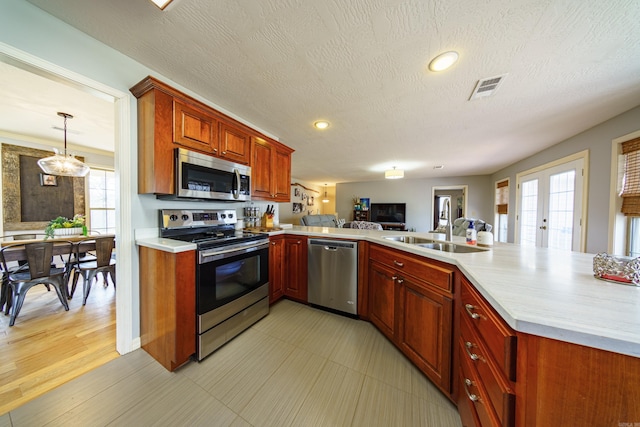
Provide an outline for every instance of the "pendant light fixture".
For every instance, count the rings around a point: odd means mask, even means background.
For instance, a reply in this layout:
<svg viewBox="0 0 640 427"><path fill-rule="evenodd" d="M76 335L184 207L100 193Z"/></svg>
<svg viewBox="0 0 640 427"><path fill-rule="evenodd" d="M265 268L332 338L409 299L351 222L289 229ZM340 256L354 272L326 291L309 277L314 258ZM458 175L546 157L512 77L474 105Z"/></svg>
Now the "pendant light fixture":
<svg viewBox="0 0 640 427"><path fill-rule="evenodd" d="M82 177L86 176L90 169L89 167L77 159L71 154L67 154L67 120L74 117L71 115L63 112L59 112L57 114L64 118L64 154L60 154L58 150L54 148L55 155L38 160L37 162L40 167L46 174L59 176Z"/></svg>
<svg viewBox="0 0 640 427"><path fill-rule="evenodd" d="M397 169L394 165L393 169L387 170L385 172L385 179L400 179L404 177L404 170L401 170Z"/></svg>
<svg viewBox="0 0 640 427"><path fill-rule="evenodd" d="M328 203L330 201L327 195L327 184L325 184L324 198L322 199L322 203Z"/></svg>

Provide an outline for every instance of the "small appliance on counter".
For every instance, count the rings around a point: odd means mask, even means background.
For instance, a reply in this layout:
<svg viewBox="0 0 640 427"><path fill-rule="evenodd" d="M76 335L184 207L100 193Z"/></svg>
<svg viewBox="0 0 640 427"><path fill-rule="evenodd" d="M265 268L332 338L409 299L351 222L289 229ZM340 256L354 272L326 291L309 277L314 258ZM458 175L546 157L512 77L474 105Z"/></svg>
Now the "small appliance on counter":
<svg viewBox="0 0 640 427"><path fill-rule="evenodd" d="M487 231L479 231L477 234L477 245L483 247L489 247L493 246L494 240L493 234L491 232Z"/></svg>

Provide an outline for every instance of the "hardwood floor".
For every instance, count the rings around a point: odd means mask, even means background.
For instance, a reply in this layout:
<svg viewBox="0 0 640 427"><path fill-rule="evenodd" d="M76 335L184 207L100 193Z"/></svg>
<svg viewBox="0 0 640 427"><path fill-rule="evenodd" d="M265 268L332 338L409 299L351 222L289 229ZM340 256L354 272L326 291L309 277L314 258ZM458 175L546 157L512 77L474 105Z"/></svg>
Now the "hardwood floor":
<svg viewBox="0 0 640 427"><path fill-rule="evenodd" d="M61 426L141 426L385 426L459 427L461 423L455 406L446 398L387 340L369 323L329 313L284 299L272 306L270 314L200 363L191 362L171 374L141 349L122 356L0 417L0 427L38 426L42 425Z"/></svg>
<svg viewBox="0 0 640 427"><path fill-rule="evenodd" d="M82 279L80 279L74 298L69 301L70 310L66 312L58 299L54 289L48 292L43 285L36 286L28 291L23 307L17 318L14 326L9 327L9 315L0 314L0 414L4 414L33 399L119 356L115 349L116 344L115 329L115 291L111 282L107 288L103 287L101 276L93 286L86 305L82 307Z"/></svg>

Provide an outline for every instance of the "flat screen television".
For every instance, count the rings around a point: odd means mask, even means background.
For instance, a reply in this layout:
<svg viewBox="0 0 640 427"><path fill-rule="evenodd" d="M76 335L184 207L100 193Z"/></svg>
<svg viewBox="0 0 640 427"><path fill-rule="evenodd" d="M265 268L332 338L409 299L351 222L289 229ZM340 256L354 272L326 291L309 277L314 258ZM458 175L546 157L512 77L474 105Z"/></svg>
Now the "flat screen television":
<svg viewBox="0 0 640 427"><path fill-rule="evenodd" d="M370 208L370 217L372 222L383 223L405 223L406 213L406 203L371 203Z"/></svg>

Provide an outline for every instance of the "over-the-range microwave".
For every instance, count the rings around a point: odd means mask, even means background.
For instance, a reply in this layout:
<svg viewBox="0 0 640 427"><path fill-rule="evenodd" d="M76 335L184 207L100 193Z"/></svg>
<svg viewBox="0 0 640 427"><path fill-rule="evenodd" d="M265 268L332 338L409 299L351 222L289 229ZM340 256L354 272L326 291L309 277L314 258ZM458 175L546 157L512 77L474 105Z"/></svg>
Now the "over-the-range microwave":
<svg viewBox="0 0 640 427"><path fill-rule="evenodd" d="M189 199L231 201L251 201L251 189L250 184L251 170L249 166L235 163L220 159L204 154L180 148L175 148L175 161L176 190L175 197ZM162 199L167 197L158 196Z"/></svg>

